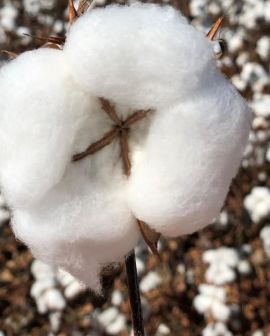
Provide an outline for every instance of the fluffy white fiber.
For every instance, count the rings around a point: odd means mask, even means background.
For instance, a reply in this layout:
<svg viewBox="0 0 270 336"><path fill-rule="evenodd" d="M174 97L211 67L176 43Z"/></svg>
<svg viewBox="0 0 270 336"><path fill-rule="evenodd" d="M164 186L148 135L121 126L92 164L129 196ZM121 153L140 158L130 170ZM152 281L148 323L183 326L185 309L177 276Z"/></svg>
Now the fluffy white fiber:
<svg viewBox="0 0 270 336"><path fill-rule="evenodd" d="M42 49L24 54L2 68L0 74L0 180L4 195L13 211L13 227L17 237L30 246L36 256L45 262L65 269L93 288L98 289L98 273L105 264L119 260L135 246L139 236L135 218L145 221L155 230L169 237L192 232L211 222L222 206L232 178L237 171L247 139L251 112L231 84L216 69L212 44L202 34L198 32L173 8L154 5L138 4L130 6L109 6L104 9L94 9L77 20L71 28L63 51ZM129 180L123 176L119 142L115 141L101 151L78 162L71 162L73 155L83 151L92 143L102 138L114 125L102 109L97 97L104 97L114 103L119 116L125 119L137 109L153 108L153 112L144 120L137 121L130 130L130 156L133 168Z"/></svg>
<svg viewBox="0 0 270 336"><path fill-rule="evenodd" d="M207 40L203 34L195 30L179 12L169 6L162 7L152 4L142 4L136 3L130 6L111 5L105 9L96 9L88 13L75 23L68 34L64 52L77 82L97 96L105 97L117 103L121 103L134 109L162 107L166 109L178 103L180 99L185 101L192 91L193 97L198 94L206 81L211 83L211 77L216 68L213 59L213 44Z"/></svg>
<svg viewBox="0 0 270 336"><path fill-rule="evenodd" d="M109 119L101 109L97 101L76 86L67 71L60 51L42 49L38 51L26 53L2 68L0 75L0 88L1 92L0 105L1 112L0 121L2 131L0 135L0 179L4 193L13 211L13 228L17 237L29 245L36 256L45 262L57 266L61 266L93 288L98 289L98 274L101 266L109 262L120 260L136 243L139 236L137 226L125 198L126 182L122 175L121 163L117 164L119 147L115 144L92 157L72 164L72 155L87 148L90 143L97 140L111 127Z"/></svg>

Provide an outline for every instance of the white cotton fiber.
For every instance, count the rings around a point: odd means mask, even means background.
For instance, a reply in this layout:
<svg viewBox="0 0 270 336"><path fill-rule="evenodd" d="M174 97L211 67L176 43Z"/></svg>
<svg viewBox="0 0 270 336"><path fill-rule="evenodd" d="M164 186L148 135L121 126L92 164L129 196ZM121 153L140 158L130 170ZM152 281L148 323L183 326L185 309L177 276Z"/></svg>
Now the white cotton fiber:
<svg viewBox="0 0 270 336"><path fill-rule="evenodd" d="M73 155L83 151L92 143L102 138L105 133L112 128L112 123L101 107L100 103L75 85L70 77L63 58L62 52L44 49L24 54L4 67L1 73L0 86L2 94L0 100L1 111L0 122L2 130L0 134L1 141L0 152L1 163L0 168L1 185L5 196L13 211L12 224L16 236L30 246L35 256L48 264L62 267L94 289L99 290L99 273L101 268L108 263L118 261L134 247L139 237L139 231L134 218L127 205L126 194L126 179L122 173L122 165L119 159L119 145L116 141L98 153L78 162L72 162Z"/></svg>
<svg viewBox="0 0 270 336"><path fill-rule="evenodd" d="M206 82L196 94L191 90L185 101L180 103L176 107L166 110L156 110L144 150L138 158L134 161L128 196L130 205L136 217L148 223L152 228L166 236L174 236L191 233L210 223L218 214L222 206L232 179L236 173L247 141L249 127L250 111L242 99L228 82L217 73L212 76L210 82Z"/></svg>
<svg viewBox="0 0 270 336"><path fill-rule="evenodd" d="M17 236L31 247L35 255L43 261L63 268L96 290L99 284L98 275L100 268L110 262L118 261L134 247L138 239L138 229L135 221L123 197L124 186L122 181L112 178L112 182L97 183L86 175L75 174L76 167L70 167L63 180L59 185L51 190L42 201L30 209L16 210L14 214L14 229Z"/></svg>
<svg viewBox="0 0 270 336"><path fill-rule="evenodd" d="M67 163L70 159L74 137L79 125L83 120L83 114L85 107L83 100L84 92L75 89L69 76L60 52L49 49L40 49L42 50L27 52L0 69L0 123L1 127L0 138L0 180L5 195L10 206L22 206L33 203L38 200L55 184L62 178Z"/></svg>
<svg viewBox="0 0 270 336"><path fill-rule="evenodd" d="M195 30L179 12L168 6L162 7L152 4L141 4L137 3L130 6L124 6L112 5L105 8L92 10L81 18L71 27L64 50L68 63L77 82L96 96L105 97L117 103L121 103L134 109L163 107L167 108L176 102L186 99L191 90L195 92L201 89L215 67L213 60L214 54L211 43L202 34Z"/></svg>
<svg viewBox="0 0 270 336"><path fill-rule="evenodd" d="M147 108L152 107L154 111L144 147L137 147L131 154L133 165L128 194L129 204L136 217L146 222L157 231L168 236L190 233L208 224L216 217L222 206L232 179L238 168L247 139L250 119L250 112L243 100L225 78L217 73L212 46L205 36L198 32L175 10L170 7L145 4L136 4L122 7L114 5L91 11L75 23L69 32L64 52L73 75L77 82L90 92L132 109Z"/></svg>

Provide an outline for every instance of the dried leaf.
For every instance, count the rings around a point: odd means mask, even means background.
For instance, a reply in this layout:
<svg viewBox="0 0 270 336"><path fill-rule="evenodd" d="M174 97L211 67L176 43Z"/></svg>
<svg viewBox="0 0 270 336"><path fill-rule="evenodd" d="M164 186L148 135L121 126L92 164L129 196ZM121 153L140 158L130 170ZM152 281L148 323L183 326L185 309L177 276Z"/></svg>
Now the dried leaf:
<svg viewBox="0 0 270 336"><path fill-rule="evenodd" d="M217 33L221 26L224 19L224 16L222 16L219 18L218 19L210 30L207 35L208 39L212 41L215 37Z"/></svg>
<svg viewBox="0 0 270 336"><path fill-rule="evenodd" d="M161 260L160 254L159 253L157 249L157 244L161 236L160 233L158 233L150 228L145 222L138 220L137 221L138 225L142 235L147 245L153 254L155 255Z"/></svg>
<svg viewBox="0 0 270 336"><path fill-rule="evenodd" d="M73 24L76 19L78 18L78 14L75 8L73 0L68 0L68 6L69 22L71 24Z"/></svg>
<svg viewBox="0 0 270 336"><path fill-rule="evenodd" d="M94 1L84 0L80 0L77 12L78 14L78 16L82 16L90 7L93 2Z"/></svg>
<svg viewBox="0 0 270 336"><path fill-rule="evenodd" d="M41 48L49 48L54 49L61 50L61 48L58 44L47 42L49 43L44 44Z"/></svg>
<svg viewBox="0 0 270 336"><path fill-rule="evenodd" d="M60 45L64 43L66 39L65 37L55 37L57 36L43 37L37 36L35 35L25 34L23 35L29 36L35 39L48 42L56 44L60 44Z"/></svg>

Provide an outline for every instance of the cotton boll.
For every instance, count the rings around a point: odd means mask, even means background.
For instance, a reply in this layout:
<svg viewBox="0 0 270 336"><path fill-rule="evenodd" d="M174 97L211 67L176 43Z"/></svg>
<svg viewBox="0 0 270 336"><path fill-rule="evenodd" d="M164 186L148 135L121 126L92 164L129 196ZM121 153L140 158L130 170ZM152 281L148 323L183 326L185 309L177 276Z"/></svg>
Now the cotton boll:
<svg viewBox="0 0 270 336"><path fill-rule="evenodd" d="M98 315L97 318L100 324L105 328L107 333L110 335L119 335L122 331L126 329L126 320L125 316L118 311L118 309L114 308L108 308Z"/></svg>
<svg viewBox="0 0 270 336"><path fill-rule="evenodd" d="M34 278L38 280L42 280L50 278L54 278L55 273L53 268L50 266L38 260L34 260L31 266L31 273L33 274Z"/></svg>
<svg viewBox="0 0 270 336"><path fill-rule="evenodd" d="M55 287L56 284L54 278L51 278L49 277L44 279L36 281L31 288L31 289L30 293L33 298L37 299L47 290Z"/></svg>
<svg viewBox="0 0 270 336"><path fill-rule="evenodd" d="M232 267L236 267L239 262L239 256L236 250L232 248L222 247L221 247L217 249L212 249L207 251L203 253L203 260L205 263L214 264L224 264L225 266Z"/></svg>
<svg viewBox="0 0 270 336"><path fill-rule="evenodd" d="M25 53L1 68L0 79L0 108L1 112L0 119L1 130L0 137L1 144L0 149L0 180L4 194L10 206L23 206L33 203L38 200L54 185L59 182L63 175L67 164L71 157L72 145L77 128L84 120L84 112L89 106L84 93L78 90L70 78L62 56L62 52L50 49L42 49Z"/></svg>
<svg viewBox="0 0 270 336"><path fill-rule="evenodd" d="M225 302L226 300L226 294L224 288L217 287L208 285L200 285L199 290L200 294L196 296L193 303L195 308L199 313L204 314L211 314L216 320L221 321L227 321L230 315L230 308L226 306Z"/></svg>
<svg viewBox="0 0 270 336"><path fill-rule="evenodd" d="M216 285L223 285L227 283L233 282L236 278L236 274L234 270L226 265L227 264L214 264L209 267L206 273L206 279L207 281Z"/></svg>
<svg viewBox="0 0 270 336"><path fill-rule="evenodd" d="M71 27L64 50L65 55L76 81L95 96L104 97L116 103L122 104L134 109L141 109L170 106L182 99L186 99L190 91L199 89L203 85L215 68L212 45L203 34L195 30L178 11L168 6L162 7L151 4L136 4L128 6L121 6L114 5L99 9L95 9L87 13Z"/></svg>
<svg viewBox="0 0 270 336"><path fill-rule="evenodd" d="M152 290L156 288L162 283L162 279L158 273L154 272L149 272L142 280L140 284L140 290L144 293L145 293Z"/></svg>
<svg viewBox="0 0 270 336"><path fill-rule="evenodd" d="M61 293L58 289L54 288L50 288L52 289L47 290L40 299L41 303L46 305L46 311L45 309L44 313L51 310L61 310L65 309L66 305L65 299L63 297Z"/></svg>
<svg viewBox="0 0 270 336"><path fill-rule="evenodd" d="M224 304L218 301L214 301L212 304L212 313L215 320L224 322L228 321L228 320L230 316L230 308Z"/></svg>
<svg viewBox="0 0 270 336"><path fill-rule="evenodd" d="M212 222L222 207L232 179L236 173L246 146L250 125L250 110L235 90L223 77L216 73L209 82L205 82L198 93L191 90L185 101L172 109L155 112L144 150L139 157L134 158L131 178L128 193L129 204L136 217L146 222L155 230L166 236L175 236L191 233Z"/></svg>

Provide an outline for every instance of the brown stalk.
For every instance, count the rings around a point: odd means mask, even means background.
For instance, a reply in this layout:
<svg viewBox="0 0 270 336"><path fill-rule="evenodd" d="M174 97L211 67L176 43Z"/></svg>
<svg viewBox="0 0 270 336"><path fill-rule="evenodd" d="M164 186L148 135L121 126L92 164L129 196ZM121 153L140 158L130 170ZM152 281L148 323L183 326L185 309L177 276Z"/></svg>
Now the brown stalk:
<svg viewBox="0 0 270 336"><path fill-rule="evenodd" d="M215 37L221 26L224 19L224 16L221 16L221 17L217 19L217 20L213 26L210 30L207 35L208 39L212 41Z"/></svg>

